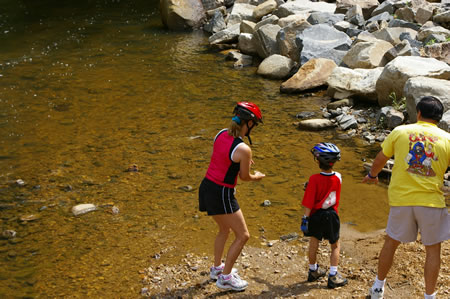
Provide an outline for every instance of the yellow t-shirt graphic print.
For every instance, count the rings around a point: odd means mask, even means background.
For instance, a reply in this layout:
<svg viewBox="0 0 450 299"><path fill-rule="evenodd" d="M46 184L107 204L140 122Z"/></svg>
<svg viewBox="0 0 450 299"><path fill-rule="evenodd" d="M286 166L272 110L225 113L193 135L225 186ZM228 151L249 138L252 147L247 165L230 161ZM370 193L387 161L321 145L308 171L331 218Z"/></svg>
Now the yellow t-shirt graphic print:
<svg viewBox="0 0 450 299"><path fill-rule="evenodd" d="M409 152L404 160L408 163L409 167L407 171L420 175L427 176L436 176L436 174L432 168L432 161L437 161L438 158L434 151L435 144L439 139L439 137L433 136L428 136L421 134L417 135L414 131L409 134Z"/></svg>
<svg viewBox="0 0 450 299"><path fill-rule="evenodd" d="M421 206L443 208L445 207L445 201L442 189L445 172L450 163L450 134L440 129L431 123L420 121L414 124L396 127L381 145L385 156L395 158L391 181L388 189L389 203L392 206Z"/></svg>

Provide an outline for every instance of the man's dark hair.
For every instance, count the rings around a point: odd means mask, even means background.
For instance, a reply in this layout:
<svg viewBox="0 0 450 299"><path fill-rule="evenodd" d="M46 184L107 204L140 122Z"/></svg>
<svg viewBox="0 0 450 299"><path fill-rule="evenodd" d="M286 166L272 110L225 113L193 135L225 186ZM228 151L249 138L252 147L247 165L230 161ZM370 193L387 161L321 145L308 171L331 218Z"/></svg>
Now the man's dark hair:
<svg viewBox="0 0 450 299"><path fill-rule="evenodd" d="M423 118L430 119L434 120L438 122L441 120L444 111L444 107L440 100L433 96L425 96L420 99L416 106L416 110L421 112L421 115Z"/></svg>

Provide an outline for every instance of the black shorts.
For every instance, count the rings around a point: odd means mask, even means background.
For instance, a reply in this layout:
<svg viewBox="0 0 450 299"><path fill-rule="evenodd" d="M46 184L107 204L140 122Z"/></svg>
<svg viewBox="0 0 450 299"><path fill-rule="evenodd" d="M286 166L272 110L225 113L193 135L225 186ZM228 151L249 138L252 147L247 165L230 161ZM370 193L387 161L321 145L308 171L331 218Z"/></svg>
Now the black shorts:
<svg viewBox="0 0 450 299"><path fill-rule="evenodd" d="M234 188L231 188L219 185L211 181L206 178L204 178L199 188L199 210L203 212L207 212L208 215L212 215L231 214L237 212L240 208L238 203L234 195Z"/></svg>
<svg viewBox="0 0 450 299"><path fill-rule="evenodd" d="M326 209L321 209L316 212L310 216L309 221L308 228L308 232L307 236L312 236L320 240L324 239L329 240L330 244L334 244L339 240L340 222L339 217L333 207Z"/></svg>

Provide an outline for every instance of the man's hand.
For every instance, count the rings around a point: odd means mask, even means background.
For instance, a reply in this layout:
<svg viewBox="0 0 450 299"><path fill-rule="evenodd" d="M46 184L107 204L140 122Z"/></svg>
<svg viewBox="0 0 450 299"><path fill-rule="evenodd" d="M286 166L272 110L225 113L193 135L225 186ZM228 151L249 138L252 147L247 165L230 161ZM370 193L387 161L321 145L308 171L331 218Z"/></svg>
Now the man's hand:
<svg viewBox="0 0 450 299"><path fill-rule="evenodd" d="M372 177L368 174L363 178L362 182L364 183L373 184L378 184L379 180L378 181L378 176L374 177Z"/></svg>

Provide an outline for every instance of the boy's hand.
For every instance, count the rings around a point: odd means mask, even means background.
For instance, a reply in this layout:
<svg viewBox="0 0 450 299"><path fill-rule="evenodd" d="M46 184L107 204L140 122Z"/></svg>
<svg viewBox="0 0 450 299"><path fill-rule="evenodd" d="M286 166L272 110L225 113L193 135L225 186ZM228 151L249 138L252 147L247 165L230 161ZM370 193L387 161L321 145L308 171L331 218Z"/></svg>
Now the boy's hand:
<svg viewBox="0 0 450 299"><path fill-rule="evenodd" d="M305 216L303 216L302 219L301 227L300 227L302 232L306 235L307 233L308 235L308 227L309 221L309 217Z"/></svg>

